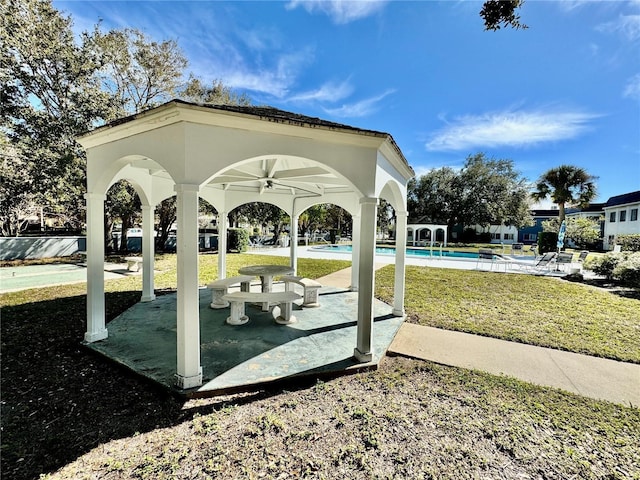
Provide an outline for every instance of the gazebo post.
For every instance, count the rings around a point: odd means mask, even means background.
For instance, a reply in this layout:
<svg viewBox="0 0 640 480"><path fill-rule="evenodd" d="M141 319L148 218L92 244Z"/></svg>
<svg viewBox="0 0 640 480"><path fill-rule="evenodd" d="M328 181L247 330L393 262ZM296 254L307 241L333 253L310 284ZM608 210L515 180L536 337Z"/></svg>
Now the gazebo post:
<svg viewBox="0 0 640 480"><path fill-rule="evenodd" d="M227 211L220 211L218 214L218 279L222 279L226 278L226 259L227 243L228 221Z"/></svg>
<svg viewBox="0 0 640 480"><path fill-rule="evenodd" d="M198 198L199 186L191 184L178 184L174 186L176 191L177 217L177 367L176 382L179 387L185 389L196 387L202 385L202 369L200 363L200 346L198 256Z"/></svg>
<svg viewBox="0 0 640 480"><path fill-rule="evenodd" d="M105 339L109 336L105 324L104 270L104 205L106 194L86 193L85 197L87 206L87 330L84 337L85 341L89 343Z"/></svg>
<svg viewBox="0 0 640 480"><path fill-rule="evenodd" d="M360 245L361 215L352 215L352 258L351 283L350 290L354 292L358 292L359 276L359 265Z"/></svg>
<svg viewBox="0 0 640 480"><path fill-rule="evenodd" d="M404 212L396 212L396 216L395 267L394 290L394 296L393 315L400 317L404 316L405 271L407 219L408 214L405 210Z"/></svg>
<svg viewBox="0 0 640 480"><path fill-rule="evenodd" d="M378 197L365 197L360 199L361 211L361 227L359 261L358 308L357 329L357 345L354 351L354 358L363 363L372 361L373 298L374 294L374 268Z"/></svg>
<svg viewBox="0 0 640 480"><path fill-rule="evenodd" d="M292 213L290 219L291 217L290 226L290 242L290 265L293 269L293 274L296 275L297 273L297 267L298 255L297 251L298 245L298 223L299 217Z"/></svg>
<svg viewBox="0 0 640 480"><path fill-rule="evenodd" d="M143 284L141 302L147 302L155 300L154 287L154 207L147 205L142 205L142 226L143 232L142 243L143 263L142 276Z"/></svg>

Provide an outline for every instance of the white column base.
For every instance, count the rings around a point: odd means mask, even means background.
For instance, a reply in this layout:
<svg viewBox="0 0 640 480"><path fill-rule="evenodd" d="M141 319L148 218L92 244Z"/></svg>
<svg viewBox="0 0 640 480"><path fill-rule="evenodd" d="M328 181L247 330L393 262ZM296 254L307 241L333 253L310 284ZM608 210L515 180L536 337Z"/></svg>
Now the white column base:
<svg viewBox="0 0 640 480"><path fill-rule="evenodd" d="M150 302L155 300L156 298L155 294L150 294L152 295L143 295L141 298L141 302Z"/></svg>
<svg viewBox="0 0 640 480"><path fill-rule="evenodd" d="M85 342L90 343L91 343L102 340L108 338L108 331L106 328L95 332L85 332L84 338Z"/></svg>
<svg viewBox="0 0 640 480"><path fill-rule="evenodd" d="M178 374L175 375L176 379L176 384L179 388L186 389L197 387L202 385L202 369L200 366L198 375L188 377L184 377Z"/></svg>
<svg viewBox="0 0 640 480"><path fill-rule="evenodd" d="M394 308L392 311L392 315L396 317L403 317L405 314L404 310L398 310Z"/></svg>
<svg viewBox="0 0 640 480"><path fill-rule="evenodd" d="M356 286L351 286L350 289L350 291L354 292L358 292L358 287Z"/></svg>
<svg viewBox="0 0 640 480"><path fill-rule="evenodd" d="M361 363L368 363L372 361L373 357L372 352L367 353L363 353L358 350L358 348L354 348L354 355L355 359L359 361Z"/></svg>

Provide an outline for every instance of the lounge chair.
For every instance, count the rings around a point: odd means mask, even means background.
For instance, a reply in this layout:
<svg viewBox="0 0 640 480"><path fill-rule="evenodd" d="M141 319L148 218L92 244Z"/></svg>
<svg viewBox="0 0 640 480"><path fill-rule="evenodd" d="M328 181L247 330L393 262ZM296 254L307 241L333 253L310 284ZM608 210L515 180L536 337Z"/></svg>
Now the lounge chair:
<svg viewBox="0 0 640 480"><path fill-rule="evenodd" d="M476 265L476 268L478 268L480 264L486 262L487 260L490 264L491 269L493 269L494 258L494 254L493 250L480 248L478 252L478 257Z"/></svg>
<svg viewBox="0 0 640 480"><path fill-rule="evenodd" d="M578 263L583 263L590 252L585 250L586 251L581 251L577 260Z"/></svg>
<svg viewBox="0 0 640 480"><path fill-rule="evenodd" d="M505 265L505 272L510 261L505 256L497 253L490 249L484 249L480 248L478 252L478 259L476 265L476 269L482 263L489 260L491 270L493 270L493 266L495 265L499 268L500 265Z"/></svg>
<svg viewBox="0 0 640 480"><path fill-rule="evenodd" d="M543 270L550 271L553 266L555 265L556 259L558 255L556 252L547 252L540 258L534 266L533 269L538 271Z"/></svg>
<svg viewBox="0 0 640 480"><path fill-rule="evenodd" d="M562 252L557 254L555 261L556 269L556 271L560 270L560 266L562 265L562 270L565 271L564 269L566 265L570 266L573 262L573 254L571 253L566 252Z"/></svg>

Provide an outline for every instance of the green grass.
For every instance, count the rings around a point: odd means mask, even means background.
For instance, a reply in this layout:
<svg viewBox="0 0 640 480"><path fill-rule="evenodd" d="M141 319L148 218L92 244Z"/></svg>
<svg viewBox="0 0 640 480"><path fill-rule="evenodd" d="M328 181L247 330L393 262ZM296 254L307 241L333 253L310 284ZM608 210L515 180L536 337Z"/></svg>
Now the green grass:
<svg viewBox="0 0 640 480"><path fill-rule="evenodd" d="M103 478L383 478L494 479L529 478L640 479L640 410L498 376L399 357L386 357L377 370L282 390L278 388L216 399L198 399L184 403L78 346L84 331L86 285L80 284L0 294L2 339L2 477L24 480L40 477L50 479ZM637 362L640 301L551 278L481 272L408 267L406 304L411 317L421 323L530 342L567 342L556 347L584 351L586 346L625 353ZM139 300L140 276L106 282L108 319ZM175 288L175 255L157 257L156 288ZM349 262L300 260L300 273L315 278L348 266ZM268 256L230 255L227 274L234 275L241 264L287 263L288 259ZM393 265L378 271L376 284L379 296L390 300L393 290ZM199 281L204 285L217 276L217 257L202 255Z"/></svg>
<svg viewBox="0 0 640 480"><path fill-rule="evenodd" d="M81 283L45 288L39 288L8 293L0 295L0 306L18 305L28 303L69 297L86 294L86 283ZM156 290L175 289L177 285L176 262L177 257L174 253L165 255L157 255L155 261L155 268L154 285ZM351 262L342 260L328 260L306 259L300 258L298 262L298 274L310 278L318 278L351 266ZM234 276L238 274L238 269L247 265L272 264L289 265L289 258L264 255L242 254L229 254L227 258L227 276ZM199 285L204 285L218 278L218 259L217 255L199 255ZM105 282L105 292L142 291L142 280L140 276L131 276Z"/></svg>
<svg viewBox="0 0 640 480"><path fill-rule="evenodd" d="M406 270L406 285L405 304L408 315L418 324L489 336L503 339L625 361L640 363L640 300L624 297L589 286L547 277L409 266ZM388 302L393 298L393 266L388 266L376 272L376 296Z"/></svg>

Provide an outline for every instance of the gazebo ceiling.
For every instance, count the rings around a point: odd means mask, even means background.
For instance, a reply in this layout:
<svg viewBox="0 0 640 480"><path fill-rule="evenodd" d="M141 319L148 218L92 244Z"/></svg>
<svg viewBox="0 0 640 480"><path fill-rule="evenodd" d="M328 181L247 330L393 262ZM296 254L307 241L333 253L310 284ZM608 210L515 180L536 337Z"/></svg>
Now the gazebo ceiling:
<svg viewBox="0 0 640 480"><path fill-rule="evenodd" d="M245 163L234 167L215 177L208 183L208 187L232 190L257 192L261 194L265 192L291 195L318 196L330 193L346 192L350 190L348 182L339 178L324 167L317 163L296 157L278 156Z"/></svg>

